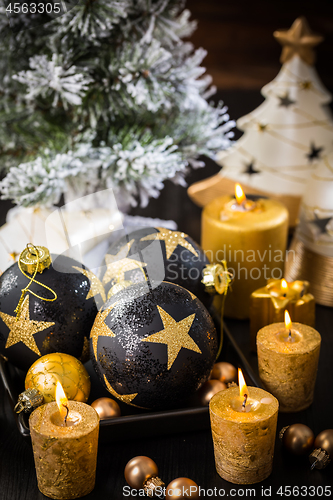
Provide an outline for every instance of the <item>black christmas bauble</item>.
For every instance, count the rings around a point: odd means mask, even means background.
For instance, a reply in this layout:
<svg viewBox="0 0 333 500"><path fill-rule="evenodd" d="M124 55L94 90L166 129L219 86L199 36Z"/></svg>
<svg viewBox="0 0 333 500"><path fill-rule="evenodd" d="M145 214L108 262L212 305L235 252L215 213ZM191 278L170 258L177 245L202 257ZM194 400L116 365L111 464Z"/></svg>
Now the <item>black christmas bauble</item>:
<svg viewBox="0 0 333 500"><path fill-rule="evenodd" d="M112 296L104 305L98 314L91 332L91 344L90 349L92 361L96 371L110 393L125 403L149 409L162 408L169 408L178 404L197 390L209 377L218 349L217 334L212 320L207 310L195 296L180 286L166 282L158 284L152 282L149 289L148 283L138 283L130 286Z"/></svg>
<svg viewBox="0 0 333 500"><path fill-rule="evenodd" d="M105 298L104 288L99 280L83 265L77 261L65 256L52 256L52 262L50 267L37 274L35 279L56 293L56 300L49 302L37 297L30 292L34 293L40 297L52 298L53 294L46 288L33 282L24 296L17 321L15 310L20 300L22 291L28 284L30 280L22 273L16 263L6 270L0 278L0 352L10 360L16 366L26 371L40 357L46 354L57 352L65 353L80 358L83 350L85 337L89 336L91 328L97 313L96 299Z"/></svg>
<svg viewBox="0 0 333 500"><path fill-rule="evenodd" d="M194 240L184 233L179 231L173 231L162 227L154 228L149 227L136 230L123 236L111 245L105 257L106 270L103 279L104 287L108 290L119 281L129 280L134 283L144 281L148 279L152 281L167 281L182 286L198 297L207 308L212 304L212 296L206 291L202 281L202 273L204 268L209 265L209 261L201 248Z"/></svg>

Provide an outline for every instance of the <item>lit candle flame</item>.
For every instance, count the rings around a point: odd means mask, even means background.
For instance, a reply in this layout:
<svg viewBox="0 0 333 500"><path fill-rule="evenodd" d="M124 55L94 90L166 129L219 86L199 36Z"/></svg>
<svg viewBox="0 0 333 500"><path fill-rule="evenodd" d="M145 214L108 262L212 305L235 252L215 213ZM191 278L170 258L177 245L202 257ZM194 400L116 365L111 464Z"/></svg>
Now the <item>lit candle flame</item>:
<svg viewBox="0 0 333 500"><path fill-rule="evenodd" d="M56 384L55 396L56 402L62 419L66 419L68 412L68 400L61 384L58 380Z"/></svg>
<svg viewBox="0 0 333 500"><path fill-rule="evenodd" d="M235 188L235 196L238 204L241 205L245 200L246 202L246 197L242 188L240 184L236 183Z"/></svg>
<svg viewBox="0 0 333 500"><path fill-rule="evenodd" d="M240 392L240 396L243 400L246 394L248 397L248 390L243 374L241 369L239 367L238 369L238 383Z"/></svg>
<svg viewBox="0 0 333 500"><path fill-rule="evenodd" d="M288 289L288 285L285 279L282 279L281 286L281 288L283 293L287 293Z"/></svg>
<svg viewBox="0 0 333 500"><path fill-rule="evenodd" d="M291 330L292 324L292 322L289 314L287 310L285 310L284 318L285 326L287 330Z"/></svg>

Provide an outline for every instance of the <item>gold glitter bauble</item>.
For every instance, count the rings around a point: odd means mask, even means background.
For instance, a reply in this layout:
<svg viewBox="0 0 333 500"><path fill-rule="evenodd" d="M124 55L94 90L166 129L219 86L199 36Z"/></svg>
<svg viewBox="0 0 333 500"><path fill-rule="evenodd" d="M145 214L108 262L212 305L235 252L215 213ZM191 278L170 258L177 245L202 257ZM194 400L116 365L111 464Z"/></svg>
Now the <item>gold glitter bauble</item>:
<svg viewBox="0 0 333 500"><path fill-rule="evenodd" d="M29 368L25 381L25 389L37 389L44 397L44 402L47 403L55 400L55 388L57 380L61 383L68 399L82 402L86 402L89 396L91 383L88 373L82 363L77 359L70 355L62 353L51 353L40 358Z"/></svg>
<svg viewBox="0 0 333 500"><path fill-rule="evenodd" d="M104 419L119 417L121 415L121 411L119 406L118 403L110 398L104 397L97 399L90 405L96 410L101 420Z"/></svg>
<svg viewBox="0 0 333 500"><path fill-rule="evenodd" d="M166 488L166 492L165 499L168 500L180 500L188 498L197 499L199 498L199 488L197 484L192 480L188 478L184 477L180 477L170 482Z"/></svg>
<svg viewBox="0 0 333 500"><path fill-rule="evenodd" d="M229 382L237 381L237 371L235 367L231 364L227 362L219 362L214 364L210 377L211 379L215 379L225 383L226 384L231 383Z"/></svg>

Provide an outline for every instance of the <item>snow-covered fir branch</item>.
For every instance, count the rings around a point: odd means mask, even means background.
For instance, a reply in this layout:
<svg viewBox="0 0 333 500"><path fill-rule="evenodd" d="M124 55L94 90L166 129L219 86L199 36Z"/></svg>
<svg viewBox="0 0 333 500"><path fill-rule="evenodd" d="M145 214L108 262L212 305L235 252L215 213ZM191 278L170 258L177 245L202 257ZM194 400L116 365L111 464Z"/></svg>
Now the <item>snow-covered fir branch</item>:
<svg viewBox="0 0 333 500"><path fill-rule="evenodd" d="M53 54L50 61L46 55L38 55L31 57L29 63L31 70L19 72L17 75L13 75L13 79L18 81L26 86L27 92L25 96L26 100L31 102L41 96L43 99L52 98L52 106L57 107L60 98L65 109L70 105L75 105L77 106L82 104L82 98L88 89L88 84L92 81L89 77L77 72L77 68L73 66L66 68L66 64L62 55Z"/></svg>
<svg viewBox="0 0 333 500"><path fill-rule="evenodd" d="M183 160L171 137L167 137L162 140L153 140L149 143L141 143L137 140L133 140L124 147L119 143L114 144L113 148L105 146L96 149L90 144L81 144L76 150L61 154L46 150L35 160L12 168L6 177L0 184L0 190L4 199L11 199L24 206L33 206L37 204L51 205L58 202L62 193L67 191L68 185L74 178L78 178L78 182L83 182L86 176L90 177L90 182L96 183L96 188L108 187L113 188L116 193L121 193L124 198L135 206L138 195L142 205L146 205L150 196L157 197L165 179L174 177L180 173L185 174L187 162Z"/></svg>
<svg viewBox="0 0 333 500"><path fill-rule="evenodd" d="M88 183L97 188L110 187L125 196L134 204L138 198L145 205L150 196L157 196L167 177L182 183L189 165L195 166L202 165L196 160L201 153L213 157L217 152L230 144L232 123L224 106L216 107L207 101L215 90L201 63L206 54L203 49L194 50L192 44L182 40L192 33L196 25L181 0L81 0L69 12L45 25L15 33L9 32L8 23L0 21L0 33L4 42L0 54L0 145L1 165L8 169L7 177L1 183L2 195L26 206L54 203L74 179L83 186Z"/></svg>
<svg viewBox="0 0 333 500"><path fill-rule="evenodd" d="M0 190L4 199L11 199L16 203L23 206L46 205L51 205L58 202L62 193L66 190L66 182L71 178L88 174L92 168L96 166L96 161L89 161L85 155L83 158L71 151L60 154L54 154L48 150L44 150L41 156L30 162L20 164L16 167L12 167L7 175L0 183ZM90 147L86 147L84 152L88 153Z"/></svg>

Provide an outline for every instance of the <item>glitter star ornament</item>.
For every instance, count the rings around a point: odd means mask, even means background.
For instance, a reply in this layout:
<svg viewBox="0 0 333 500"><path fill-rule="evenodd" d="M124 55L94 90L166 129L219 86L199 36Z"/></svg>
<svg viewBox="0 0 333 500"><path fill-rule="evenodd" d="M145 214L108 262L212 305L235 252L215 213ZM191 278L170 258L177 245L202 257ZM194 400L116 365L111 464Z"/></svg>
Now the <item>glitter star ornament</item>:
<svg viewBox="0 0 333 500"><path fill-rule="evenodd" d="M105 285L111 282L114 284L119 281L125 281L125 275L128 271L137 270L142 270L143 266L147 266L145 263L135 259L132 259L128 257L132 244L134 240L132 240L127 243L127 242L118 250L116 254L107 253L105 257L106 268L107 268L103 278L103 282Z"/></svg>
<svg viewBox="0 0 333 500"><path fill-rule="evenodd" d="M152 240L157 239L165 242L166 256L168 260L178 246L186 249L196 257L198 257L198 253L190 242L185 239L189 237L185 233L177 231L173 231L168 229L162 228L157 228L156 232L150 235L143 237L141 241Z"/></svg>
<svg viewBox="0 0 333 500"><path fill-rule="evenodd" d="M225 195L233 194L235 182L240 183L245 192L276 199L286 205L289 211L289 226L296 227L300 205L305 192L307 182L320 159L329 153L332 146L333 128L333 121L331 112L327 105L331 102L332 96L323 85L313 65L314 59L314 47L322 40L321 36L315 35L311 32L304 18L298 18L289 30L274 32L277 41L282 44L282 60L283 65L275 78L263 87L261 92L265 100L255 109L245 116L238 119L237 126L244 134L228 149L217 154L217 161L223 168L217 175L194 184L188 190L190 196L197 204L204 206L213 199ZM254 166L256 174L243 167L250 164Z"/></svg>
<svg viewBox="0 0 333 500"><path fill-rule="evenodd" d="M218 349L217 334L212 320L206 308L192 293L178 285L166 282L157 284L151 283L151 289L147 291L146 283L142 282L131 285L112 296L99 311L91 332L91 357L93 365L100 379L111 394L121 401L134 406L150 409L171 408L178 405L197 390L209 377Z"/></svg>
<svg viewBox="0 0 333 500"><path fill-rule="evenodd" d="M7 314L0 312L0 316L3 321L10 330L7 339L5 347L6 349L20 342L21 342L32 351L40 356L41 354L34 338L34 335L51 327L55 324L54 322L36 321L30 319L29 296L28 294L23 301L21 313L18 318L16 316L11 316Z"/></svg>
<svg viewBox="0 0 333 500"><path fill-rule="evenodd" d="M21 270L16 262L0 276L0 352L16 366L26 371L40 357L50 353L61 352L80 358L85 344L85 339L89 334L97 313L96 299L103 298L104 288L94 275L80 263L65 256L50 256L47 250L43 247L29 247L34 254L36 248L46 250L49 258L47 265L38 272L29 286L35 267L34 258L30 264L25 264L20 261Z"/></svg>
<svg viewBox="0 0 333 500"><path fill-rule="evenodd" d="M210 306L212 299L202 282L203 271L210 262L198 244L186 234L180 231L174 231L160 227L154 228L150 227L137 230L122 236L110 247L105 258L106 271L102 282L108 281L109 289L117 283L123 280L127 280L133 283L152 281L158 282L165 281L181 285L201 300L206 307ZM123 260L116 261L117 255L131 263L128 267L123 267ZM108 263L108 259L112 259L112 270Z"/></svg>
<svg viewBox="0 0 333 500"><path fill-rule="evenodd" d="M188 333L193 323L195 317L195 313L185 318L178 322L175 319L159 306L157 306L164 327L164 329L141 340L145 342L151 342L160 344L164 344L167 346L168 360L167 366L169 371L182 348L192 350L201 354L201 351Z"/></svg>

